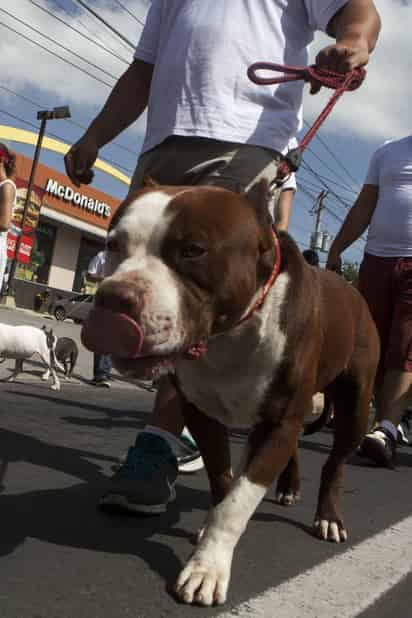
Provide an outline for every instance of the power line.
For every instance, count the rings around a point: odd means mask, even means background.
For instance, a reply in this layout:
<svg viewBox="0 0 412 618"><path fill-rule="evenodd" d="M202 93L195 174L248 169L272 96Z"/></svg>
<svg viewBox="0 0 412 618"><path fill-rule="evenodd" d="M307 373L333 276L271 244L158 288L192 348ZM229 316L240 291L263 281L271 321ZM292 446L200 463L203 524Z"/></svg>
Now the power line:
<svg viewBox="0 0 412 618"><path fill-rule="evenodd" d="M95 11L91 8L82 0L72 0L81 6L84 9L90 13L103 24L107 28L113 33L134 50L136 46L124 36L121 32L116 29Z"/></svg>
<svg viewBox="0 0 412 618"><path fill-rule="evenodd" d="M39 4L33 0L26 0L37 8L44 12L54 19L58 21L92 44L99 48L103 51L111 55L128 66L130 63L129 61L118 55L104 45L92 39L70 24L55 14Z"/></svg>
<svg viewBox="0 0 412 618"><path fill-rule="evenodd" d="M307 151L308 152L321 163L324 167L338 178L341 180L342 178L340 174L335 170L331 167L310 147L309 148L308 146ZM357 195L358 191L345 185L341 185L345 190L353 193ZM335 182L333 183L338 184L335 180L329 179L330 182Z"/></svg>
<svg viewBox="0 0 412 618"><path fill-rule="evenodd" d="M47 40L51 42L65 51L71 54L82 61L97 69L109 77L117 81L118 77L110 73L104 69L68 48L51 37L45 34L38 29L32 26L23 20L17 17L4 9L0 8L0 10L8 16L21 24L25 27L35 32Z"/></svg>
<svg viewBox="0 0 412 618"><path fill-rule="evenodd" d="M127 13L138 23L143 26L144 26L144 22L137 17L134 13L129 10L127 6L126 6L119 0L114 0L115 3L119 6Z"/></svg>
<svg viewBox="0 0 412 618"><path fill-rule="evenodd" d="M43 109L47 108L47 105L37 102L1 84L0 85L0 89L1 89L23 100L31 105L37 109ZM116 147L122 150L131 154L136 158L137 152L115 141L111 141L107 146L111 146ZM70 118L71 119L64 119L64 121L69 123L83 130L87 130L86 126Z"/></svg>
<svg viewBox="0 0 412 618"><path fill-rule="evenodd" d="M0 113L10 117L26 125L35 128L37 132L39 129L38 125L35 124L7 111L0 109ZM104 159L99 157L101 161L103 161L123 170L130 174L134 171L118 163L106 158ZM48 135L60 141L64 141L59 135L49 132L48 131Z"/></svg>
<svg viewBox="0 0 412 618"><path fill-rule="evenodd" d="M351 180L355 183L355 186L361 187L361 183L357 180L354 177L347 169L339 159L338 159L333 151L321 137L319 134L316 134L316 137L321 143L327 151L338 164L346 173ZM310 124L306 121L304 121L304 124L309 128L310 128Z"/></svg>
<svg viewBox="0 0 412 618"><path fill-rule="evenodd" d="M97 81L111 89L114 84L109 84L103 80L89 72L85 69L78 66L72 62L56 53L27 36L8 25L0 21L0 25L9 30L13 32L24 39L35 45L39 47L48 53L58 58L73 67L87 75L96 81Z"/></svg>

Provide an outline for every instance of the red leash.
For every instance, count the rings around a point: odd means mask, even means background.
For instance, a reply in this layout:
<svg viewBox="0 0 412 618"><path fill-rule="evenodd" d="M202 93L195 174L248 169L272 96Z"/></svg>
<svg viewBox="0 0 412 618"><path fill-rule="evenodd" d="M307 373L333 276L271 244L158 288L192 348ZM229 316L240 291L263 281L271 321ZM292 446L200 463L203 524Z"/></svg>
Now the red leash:
<svg viewBox="0 0 412 618"><path fill-rule="evenodd" d="M353 91L361 85L366 75L365 69L357 68L345 74L318 68L315 64L307 67L297 67L265 62L256 62L249 67L247 73L250 80L259 85L270 85L299 80L303 80L310 83L312 87L323 86L335 90L335 92L312 126L303 138L298 148L290 150L285 156L278 169L278 179L283 180L286 175L297 170L300 164L303 152L314 135L332 110L338 100L345 91ZM283 76L275 77L259 77L258 70L282 72Z"/></svg>
<svg viewBox="0 0 412 618"><path fill-rule="evenodd" d="M251 317L253 313L261 307L265 299L276 279L280 271L281 263L281 255L279 239L277 235L274 230L272 230L276 252L276 258L274 266L270 276L263 288L262 293L258 299L255 302L236 324L236 326L242 323Z"/></svg>

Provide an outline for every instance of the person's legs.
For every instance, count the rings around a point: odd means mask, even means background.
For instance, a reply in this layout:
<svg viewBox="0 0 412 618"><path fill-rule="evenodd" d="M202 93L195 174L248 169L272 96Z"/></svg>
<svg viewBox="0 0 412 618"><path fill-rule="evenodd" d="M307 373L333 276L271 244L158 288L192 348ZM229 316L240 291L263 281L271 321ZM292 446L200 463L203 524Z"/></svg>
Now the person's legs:
<svg viewBox="0 0 412 618"><path fill-rule="evenodd" d="M93 375L92 384L96 386L101 386L110 387L110 382L112 366L112 363L110 355L94 354L93 365Z"/></svg>
<svg viewBox="0 0 412 618"><path fill-rule="evenodd" d="M183 431L184 423L178 394L168 377L164 377L159 382L151 423L137 436L135 444L129 451L126 461L113 478L112 485L99 504L104 508L158 513L162 511L175 497L174 487L177 471L194 471L204 466L196 445L187 431ZM145 176L149 176L161 184L184 185L215 185L236 191L244 190L264 176L270 183L276 177L279 155L271 150L254 146L234 144L199 138L185 138L173 137L142 156L139 161L131 185L130 194L140 186ZM164 473L160 479L154 468L152 472L153 483L146 483L141 477L143 467L147 475L148 462L156 459Z"/></svg>
<svg viewBox="0 0 412 618"><path fill-rule="evenodd" d="M395 279L395 300L391 328L386 347L382 351L382 362L384 369L383 378L376 392L376 416L373 430L365 438L362 445L362 452L380 465L393 465L395 450L398 439L398 428L400 424L409 399L412 385L412 259L401 259L396 262L394 271Z"/></svg>

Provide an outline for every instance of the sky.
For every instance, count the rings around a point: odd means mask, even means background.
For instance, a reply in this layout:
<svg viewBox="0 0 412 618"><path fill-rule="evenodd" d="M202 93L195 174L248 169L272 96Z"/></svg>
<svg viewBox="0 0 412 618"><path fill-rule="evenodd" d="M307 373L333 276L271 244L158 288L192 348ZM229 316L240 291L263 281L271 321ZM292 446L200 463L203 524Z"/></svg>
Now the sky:
<svg viewBox="0 0 412 618"><path fill-rule="evenodd" d="M81 6L79 0L16 0L12 3L2 0L0 6L0 123L35 131L38 126L36 111L69 104L72 116L71 120L49 120L46 134L71 144L77 140L101 108L116 80L127 67L133 56L133 48ZM298 188L293 207L290 231L302 249L307 247L315 222L312 209L321 190L328 190L321 225L323 230L333 236L360 189L373 151L386 140L399 138L411 133L412 69L412 0L374 0L382 18L382 30L379 41L370 61L366 80L359 90L344 95L310 145L298 174ZM138 41L150 0L86 0L86 4L133 45ZM145 120L144 116L100 152L100 156L130 176L133 171L145 131ZM317 96L310 96L305 90L304 103L304 131L321 111L332 93L324 89ZM127 186L98 171L93 186L121 199L127 191ZM62 157L42 149L41 162L64 172ZM365 241L361 240L345 253L345 260L360 262ZM312 61L318 49L331 42L324 34L318 34L310 51ZM33 157L34 147L13 143L12 149Z"/></svg>

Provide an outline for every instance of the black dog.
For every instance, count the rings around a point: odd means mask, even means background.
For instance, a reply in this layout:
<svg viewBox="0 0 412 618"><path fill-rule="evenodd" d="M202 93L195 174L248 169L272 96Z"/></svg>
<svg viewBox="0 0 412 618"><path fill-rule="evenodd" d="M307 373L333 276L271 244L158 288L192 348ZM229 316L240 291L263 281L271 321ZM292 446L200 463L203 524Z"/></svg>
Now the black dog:
<svg viewBox="0 0 412 618"><path fill-rule="evenodd" d="M55 354L57 361L61 363L64 367L64 374L66 379L70 379L73 371L76 364L79 352L78 347L76 343L72 338L66 337L58 338L55 349Z"/></svg>

